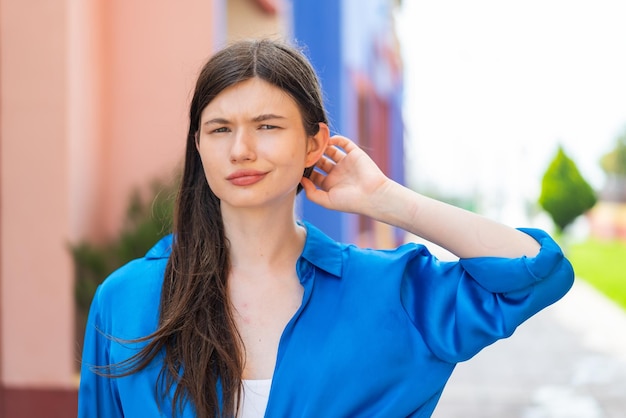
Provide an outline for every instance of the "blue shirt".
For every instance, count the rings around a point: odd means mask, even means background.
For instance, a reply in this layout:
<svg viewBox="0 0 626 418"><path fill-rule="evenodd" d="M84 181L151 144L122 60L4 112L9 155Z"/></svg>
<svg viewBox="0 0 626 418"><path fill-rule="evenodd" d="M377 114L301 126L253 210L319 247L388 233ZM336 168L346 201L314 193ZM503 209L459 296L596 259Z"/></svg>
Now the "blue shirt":
<svg viewBox="0 0 626 418"><path fill-rule="evenodd" d="M487 345L511 335L517 326L537 312L561 298L573 284L573 269L555 242L543 231L531 229L522 229L542 245L537 257L506 258L484 257L442 263L422 245L411 243L392 250L375 250L337 243L310 224L304 223L307 230L306 244L295 268L305 292L301 306L285 328L279 344L276 365L266 413L266 417L430 417L456 364L470 358ZM169 236L160 241L142 258L131 262L114 273L101 284L93 299L86 331L79 394L79 417L146 417L171 416L171 401L166 399L160 410L154 394L160 366L158 358L146 369L127 377L110 379L97 376L90 370L90 365L106 365L120 362L136 352L136 347L115 341L115 338L130 339L148 335L157 328L161 287L172 240ZM193 408L187 404L183 416L194 417Z"/></svg>

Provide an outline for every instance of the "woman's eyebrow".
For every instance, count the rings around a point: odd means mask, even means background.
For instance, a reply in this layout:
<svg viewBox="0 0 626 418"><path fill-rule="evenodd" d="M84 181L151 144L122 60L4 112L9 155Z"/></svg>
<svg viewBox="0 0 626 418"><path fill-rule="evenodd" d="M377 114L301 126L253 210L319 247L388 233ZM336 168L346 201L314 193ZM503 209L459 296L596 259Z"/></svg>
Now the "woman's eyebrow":
<svg viewBox="0 0 626 418"><path fill-rule="evenodd" d="M257 116L252 119L253 122L260 122L272 119L285 119L285 117L279 115L273 114L262 114Z"/></svg>
<svg viewBox="0 0 626 418"><path fill-rule="evenodd" d="M285 119L285 117L278 115L269 113L271 114L263 114L256 116L251 119L252 122L261 122L274 119ZM224 118L219 117L217 118L210 119L203 122L203 125L218 124L222 125L231 123L230 121Z"/></svg>
<svg viewBox="0 0 626 418"><path fill-rule="evenodd" d="M222 118L212 118L214 119L210 119L204 122L203 125L216 124L227 124L230 122L226 119Z"/></svg>

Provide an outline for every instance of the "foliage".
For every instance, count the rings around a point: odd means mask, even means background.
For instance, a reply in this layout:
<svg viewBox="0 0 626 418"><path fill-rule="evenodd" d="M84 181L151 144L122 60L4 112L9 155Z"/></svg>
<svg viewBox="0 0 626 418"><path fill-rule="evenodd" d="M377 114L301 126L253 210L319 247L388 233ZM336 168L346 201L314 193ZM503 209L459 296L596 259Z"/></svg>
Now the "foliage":
<svg viewBox="0 0 626 418"><path fill-rule="evenodd" d="M74 263L77 340L82 344L82 337L92 298L97 287L104 279L116 269L134 259L141 257L162 237L171 232L177 182L169 183L154 181L151 186L148 193L144 195L137 189L131 195L123 225L119 235L103 243L81 242L70 247Z"/></svg>
<svg viewBox="0 0 626 418"><path fill-rule="evenodd" d="M573 266L577 276L583 279L617 303L626 310L626 281L624 280L623 261L626 257L626 242L618 240L604 241L593 239L572 245L568 249L567 255Z"/></svg>
<svg viewBox="0 0 626 418"><path fill-rule="evenodd" d="M623 176L626 176L626 129L618 138L614 149L602 157L600 161L600 164L605 173Z"/></svg>
<svg viewBox="0 0 626 418"><path fill-rule="evenodd" d="M539 201L540 206L550 215L559 232L563 232L576 218L594 206L597 200L596 193L582 176L573 160L568 157L560 145L557 153L547 169L542 179L542 186Z"/></svg>

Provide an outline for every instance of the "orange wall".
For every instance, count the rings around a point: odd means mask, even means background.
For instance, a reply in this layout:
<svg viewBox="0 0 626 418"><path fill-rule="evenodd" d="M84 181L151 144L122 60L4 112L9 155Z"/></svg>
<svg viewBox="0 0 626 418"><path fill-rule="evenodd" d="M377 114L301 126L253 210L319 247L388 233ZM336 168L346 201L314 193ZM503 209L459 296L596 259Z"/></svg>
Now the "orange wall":
<svg viewBox="0 0 626 418"><path fill-rule="evenodd" d="M0 0L0 384L5 387L74 387L73 272L67 244L81 238L112 235L119 227L131 188L145 185L156 176L169 176L183 154L187 105L199 67L214 49L215 13L213 0L58 0L54 1Z"/></svg>

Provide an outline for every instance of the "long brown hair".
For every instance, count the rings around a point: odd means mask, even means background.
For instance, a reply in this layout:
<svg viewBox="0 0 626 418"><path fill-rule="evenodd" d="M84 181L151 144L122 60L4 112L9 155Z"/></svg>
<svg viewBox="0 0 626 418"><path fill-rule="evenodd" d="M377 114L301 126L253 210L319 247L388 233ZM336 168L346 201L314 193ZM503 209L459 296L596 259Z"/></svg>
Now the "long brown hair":
<svg viewBox="0 0 626 418"><path fill-rule="evenodd" d="M174 239L171 254L165 272L161 295L158 330L141 340L148 342L137 354L123 363L118 376L131 374L143 369L163 351L164 357L157 387L162 389L161 400L175 387L172 402L173 414L183 409L185 402L191 402L200 418L217 417L231 417L236 414L241 393L241 384L245 355L242 341L236 327L227 288L227 279L230 268L229 243L225 235L219 200L208 186L196 144L196 134L199 128L201 112L219 93L228 87L253 77L257 77L279 87L293 98L299 107L306 133L310 137L318 132L320 122L327 123L319 80L313 68L300 49L278 41L264 39L237 42L221 50L211 57L200 72L190 107L190 121L187 139L184 169L174 217ZM304 174L309 176L314 167L308 167Z"/></svg>

